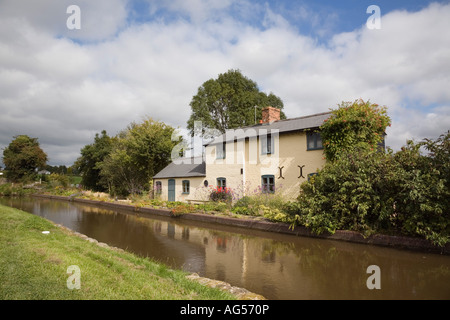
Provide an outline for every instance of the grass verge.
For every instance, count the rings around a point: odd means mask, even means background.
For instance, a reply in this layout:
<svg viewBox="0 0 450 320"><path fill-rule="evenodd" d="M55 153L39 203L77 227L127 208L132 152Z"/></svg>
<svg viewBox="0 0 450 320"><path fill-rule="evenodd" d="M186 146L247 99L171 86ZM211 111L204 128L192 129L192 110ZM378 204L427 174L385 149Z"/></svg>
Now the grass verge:
<svg viewBox="0 0 450 320"><path fill-rule="evenodd" d="M127 252L101 247L80 238L42 218L16 209L0 205L0 299L5 300L17 299L22 300L32 299L39 300L107 300L111 299L128 300L208 300L236 299L231 294L217 289L207 287L186 278L186 272L170 269L166 266ZM67 281L70 276L67 272L68 266L77 265L80 271L80 289L68 289ZM50 231L44 235L42 231Z"/></svg>

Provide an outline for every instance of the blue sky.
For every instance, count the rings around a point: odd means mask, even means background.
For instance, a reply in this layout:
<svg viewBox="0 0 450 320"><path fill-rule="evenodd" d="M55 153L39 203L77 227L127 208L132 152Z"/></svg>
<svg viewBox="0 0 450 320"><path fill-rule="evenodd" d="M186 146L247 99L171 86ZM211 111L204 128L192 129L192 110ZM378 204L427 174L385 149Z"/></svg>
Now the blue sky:
<svg viewBox="0 0 450 320"><path fill-rule="evenodd" d="M52 165L71 165L79 155L80 149L93 141L94 135L104 129L111 135L148 116L183 130L190 115L189 103L202 83L230 69L240 69L243 74L256 82L262 91L275 94L283 100L287 117L294 117L327 111L343 101L353 101L359 98L387 106L394 123L388 132L387 145L397 150L410 139L434 138L450 129L450 1L334 1L158 0L21 0L0 0L0 148L4 148L19 133L38 138ZM78 5L81 11L81 30L67 29L67 6ZM371 15L365 12L370 5L377 5L381 11L381 29L367 29L366 22Z"/></svg>
<svg viewBox="0 0 450 320"><path fill-rule="evenodd" d="M379 6L383 15L395 10L405 10L411 12L416 12L423 9L433 2L438 1L412 0L391 1L387 0L374 1L370 0L348 0L306 1L278 0L266 1L256 0L251 2L253 6L252 14L242 13L242 6L238 2L216 12L208 18L214 20L219 20L223 18L223 13L233 16L237 20L244 21L256 27L263 29L262 19L265 9L269 8L276 13L281 15L301 33L307 35L318 36L319 24L327 29L326 38L337 33L353 31L365 24L370 14L365 13L370 4ZM151 4L159 1L135 0L128 3L129 9L128 23L145 23L158 18L168 22L178 19L192 20L188 12L170 10L167 6L159 6ZM449 1L439 1L445 3Z"/></svg>

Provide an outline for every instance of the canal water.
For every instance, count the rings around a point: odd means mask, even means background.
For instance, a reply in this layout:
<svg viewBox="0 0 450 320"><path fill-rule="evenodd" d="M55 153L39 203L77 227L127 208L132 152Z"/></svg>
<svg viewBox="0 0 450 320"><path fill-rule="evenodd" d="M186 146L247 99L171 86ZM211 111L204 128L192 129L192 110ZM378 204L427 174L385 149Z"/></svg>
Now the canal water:
<svg viewBox="0 0 450 320"><path fill-rule="evenodd" d="M0 198L0 203L38 215L103 242L167 264L171 267L197 273L201 276L228 282L234 286L242 287L271 299L295 300L300 299L450 299L450 256L395 249L347 242L287 235L222 226L215 224L195 223L172 218L142 216L132 213L72 202L33 198ZM380 272L368 271L368 266L377 266ZM379 284L380 289L369 289L368 284Z"/></svg>

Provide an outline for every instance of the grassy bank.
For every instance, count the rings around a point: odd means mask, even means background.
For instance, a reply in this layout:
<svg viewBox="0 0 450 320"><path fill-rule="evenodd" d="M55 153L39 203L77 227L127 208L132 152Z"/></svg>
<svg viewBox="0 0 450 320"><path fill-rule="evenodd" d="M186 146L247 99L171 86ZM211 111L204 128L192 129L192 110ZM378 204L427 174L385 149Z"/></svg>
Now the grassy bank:
<svg viewBox="0 0 450 320"><path fill-rule="evenodd" d="M233 299L233 296L223 291L206 287L196 282L186 279L186 273L174 270L145 258L121 251L102 247L84 240L40 217L15 209L0 205L0 299L37 299L41 300L88 299L92 300L105 299L126 299L177 300L192 299L196 300L209 299ZM80 268L80 289L68 290L67 281L70 275L66 269L74 264ZM46 235L41 231L50 231Z"/></svg>

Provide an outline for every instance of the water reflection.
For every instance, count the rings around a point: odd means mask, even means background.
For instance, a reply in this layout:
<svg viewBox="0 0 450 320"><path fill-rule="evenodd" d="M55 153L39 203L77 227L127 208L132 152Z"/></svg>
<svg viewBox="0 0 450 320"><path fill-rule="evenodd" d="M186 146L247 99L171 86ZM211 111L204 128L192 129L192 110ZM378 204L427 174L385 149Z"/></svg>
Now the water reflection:
<svg viewBox="0 0 450 320"><path fill-rule="evenodd" d="M335 241L305 238L203 224L194 224L178 219L141 217L133 214L80 204L61 201L38 199L8 199L2 198L0 202L44 217L101 241L165 263L175 268L181 268L190 272L196 272L203 276L225 281L261 294L271 299L450 299L450 257L439 255L397 250L372 246ZM366 270L369 265L378 265L381 270L381 290L369 290L366 285L367 276Z"/></svg>

